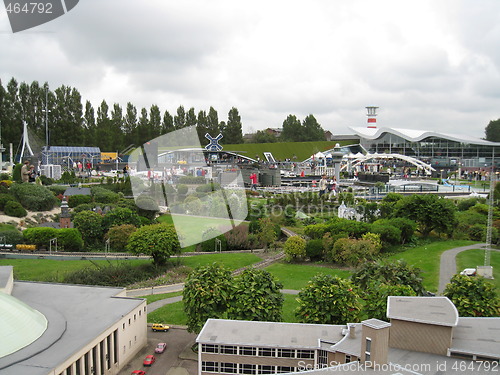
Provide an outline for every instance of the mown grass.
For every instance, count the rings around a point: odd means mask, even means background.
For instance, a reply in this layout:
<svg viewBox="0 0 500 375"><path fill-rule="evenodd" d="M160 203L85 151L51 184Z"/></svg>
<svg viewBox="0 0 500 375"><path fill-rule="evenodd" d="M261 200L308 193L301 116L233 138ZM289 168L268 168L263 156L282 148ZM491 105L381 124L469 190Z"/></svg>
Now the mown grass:
<svg viewBox="0 0 500 375"><path fill-rule="evenodd" d="M177 292L174 292L158 294L153 294L141 296L137 297L139 298L145 298L148 304L161 300L165 299L182 295L184 293L181 291Z"/></svg>
<svg viewBox="0 0 500 375"><path fill-rule="evenodd" d="M94 263L103 267L109 264L107 260L98 260L94 261L84 260L63 260L41 259L0 259L0 266L10 265L14 267L14 280L50 282L62 282L65 275L86 267L95 267ZM151 260L141 259L130 259L126 261L136 266L151 263ZM124 260L108 260L112 263L124 262Z"/></svg>
<svg viewBox="0 0 500 375"><path fill-rule="evenodd" d="M351 273L350 271L337 269L323 266L304 264L297 264L275 263L265 268L266 270L276 277L283 285L283 289L290 289L299 290L306 286L307 282L313 278L316 274L326 274L335 275L344 278L349 278Z"/></svg>
<svg viewBox="0 0 500 375"><path fill-rule="evenodd" d="M222 252L222 253L207 254L181 258L181 264L189 267L194 268L198 266L202 266L214 263L219 263L232 270L240 268L249 266L253 264L262 260L257 254L253 253L226 253Z"/></svg>
<svg viewBox="0 0 500 375"><path fill-rule="evenodd" d="M474 244L474 241L458 240L453 240L451 241L440 241L434 242L408 249L403 252L397 253L387 257L386 260L405 260L410 265L422 269L423 284L426 289L433 292L437 291L439 283L440 257L444 251L455 248Z"/></svg>
<svg viewBox="0 0 500 375"><path fill-rule="evenodd" d="M473 250L469 250L459 253L456 258L457 268L457 273L466 268L473 268L484 265L485 249L475 249ZM487 280L494 284L497 290L497 294L500 294L500 252L496 251L491 251L490 264L493 268L493 274L494 280Z"/></svg>

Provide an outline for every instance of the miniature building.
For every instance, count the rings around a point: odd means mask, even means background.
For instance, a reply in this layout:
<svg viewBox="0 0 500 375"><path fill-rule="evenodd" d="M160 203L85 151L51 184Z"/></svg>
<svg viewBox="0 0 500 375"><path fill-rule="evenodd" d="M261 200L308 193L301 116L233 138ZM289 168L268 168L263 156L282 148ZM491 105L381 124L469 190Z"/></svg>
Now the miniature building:
<svg viewBox="0 0 500 375"><path fill-rule="evenodd" d="M61 203L60 225L60 228L71 228L71 215L69 212L69 207L67 202L65 198L64 198Z"/></svg>

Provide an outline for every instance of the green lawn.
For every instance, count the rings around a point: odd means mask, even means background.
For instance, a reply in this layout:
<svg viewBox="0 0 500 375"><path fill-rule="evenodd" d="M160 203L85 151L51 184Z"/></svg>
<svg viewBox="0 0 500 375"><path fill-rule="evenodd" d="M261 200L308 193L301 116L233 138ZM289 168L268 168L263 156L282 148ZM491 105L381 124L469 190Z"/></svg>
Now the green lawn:
<svg viewBox="0 0 500 375"><path fill-rule="evenodd" d="M335 275L344 278L350 277L351 272L322 266L298 264L274 263L265 269L272 274L284 285L284 289L292 289L299 290L305 286L309 280L319 273Z"/></svg>
<svg viewBox="0 0 500 375"><path fill-rule="evenodd" d="M139 298L145 298L148 304L161 300L165 299L182 295L183 291L178 291L180 292L176 292L157 294L153 294L141 296L137 297Z"/></svg>
<svg viewBox="0 0 500 375"><path fill-rule="evenodd" d="M474 244L476 242L461 240L455 241L438 241L408 249L403 252L392 255L385 259L392 260L405 260L410 265L420 268L422 271L423 283L425 288L430 291L436 292L438 287L439 281L440 257L443 252L452 248L470 245Z"/></svg>
<svg viewBox="0 0 500 375"><path fill-rule="evenodd" d="M485 251L480 249L473 250L469 250L459 253L456 258L457 268L457 273L466 268L474 268L478 266L484 265L484 259ZM491 251L490 265L493 267L493 275L494 279L490 280L495 286L497 290L497 294L500 294L500 252L496 251Z"/></svg>
<svg viewBox="0 0 500 375"><path fill-rule="evenodd" d="M10 265L14 266L14 279L17 280L36 281L49 282L62 282L64 275L86 267L95 267L89 260L63 260L41 259L0 259L0 266ZM150 260L140 259L129 259L128 261L135 265L150 263ZM100 265L106 265L108 261L104 260L98 260L93 262ZM110 260L110 262L118 262L115 260Z"/></svg>
<svg viewBox="0 0 500 375"><path fill-rule="evenodd" d="M285 322L293 323L297 322L297 318L295 316L295 310L298 306L298 302L296 301L297 295L285 294L284 295L284 301L283 308L282 321Z"/></svg>

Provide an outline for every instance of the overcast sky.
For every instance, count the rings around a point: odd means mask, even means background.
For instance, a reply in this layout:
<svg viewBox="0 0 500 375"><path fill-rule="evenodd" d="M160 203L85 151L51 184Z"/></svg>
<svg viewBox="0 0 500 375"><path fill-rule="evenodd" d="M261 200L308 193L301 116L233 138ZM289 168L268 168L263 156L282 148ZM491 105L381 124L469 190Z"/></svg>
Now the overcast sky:
<svg viewBox="0 0 500 375"><path fill-rule="evenodd" d="M0 77L4 83L14 76L19 82L47 81L52 89L64 84L78 89L84 100L90 100L96 108L104 98L109 104L131 102L139 108L155 104L173 114L179 105L207 111L211 105L219 112L219 120L226 120L229 109L234 106L239 110L245 132L280 126L289 113L302 118L312 113L322 126L336 134L348 134L347 126L366 126L366 105L379 105L378 125L413 129L432 130L482 137L488 121L500 118L500 0L344 0L244 0L144 0L80 0L79 4L64 16L36 28L12 34L5 10L0 4Z"/></svg>

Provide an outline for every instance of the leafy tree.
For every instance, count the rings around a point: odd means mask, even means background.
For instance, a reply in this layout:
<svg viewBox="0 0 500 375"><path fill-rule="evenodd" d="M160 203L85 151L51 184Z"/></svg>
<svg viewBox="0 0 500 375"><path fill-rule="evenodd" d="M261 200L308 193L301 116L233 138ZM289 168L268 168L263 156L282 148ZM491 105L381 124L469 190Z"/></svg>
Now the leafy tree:
<svg viewBox="0 0 500 375"><path fill-rule="evenodd" d="M375 262L365 262L352 274L351 279L361 290L368 290L370 282L378 281L390 285L403 285L410 286L417 295L424 295L426 292L422 283L421 270L415 267L409 266L405 261L397 260L398 261L386 262L381 261Z"/></svg>
<svg viewBox="0 0 500 375"><path fill-rule="evenodd" d="M158 106L154 104L154 105L151 106L150 111L150 115L149 128L150 130L148 135L149 139L153 139L158 137L161 133L161 127L162 119L160 110Z"/></svg>
<svg viewBox="0 0 500 375"><path fill-rule="evenodd" d="M186 122L185 126L187 127L192 126L196 126L197 124L197 118L195 113L195 109L192 107L187 111L186 116Z"/></svg>
<svg viewBox="0 0 500 375"><path fill-rule="evenodd" d="M164 134L174 131L175 129L172 115L166 110L164 113L162 125L162 129L161 133Z"/></svg>
<svg viewBox="0 0 500 375"><path fill-rule="evenodd" d="M456 207L452 201L445 198L439 197L433 194L429 194L419 195L416 194L407 196L397 202L395 207L394 216L399 217L405 217L415 221L417 224L417 229L425 238L433 231L450 235L453 231L456 224Z"/></svg>
<svg viewBox="0 0 500 375"><path fill-rule="evenodd" d="M294 115L290 114L284 121L282 127L282 131L281 138L285 141L290 141L292 142L301 141L302 133L302 127L299 119Z"/></svg>
<svg viewBox="0 0 500 375"><path fill-rule="evenodd" d="M84 210L78 213L74 216L73 221L74 227L79 230L86 246L92 246L97 244L101 242L103 237L103 227L102 225L103 217L99 214L93 211Z"/></svg>
<svg viewBox="0 0 500 375"><path fill-rule="evenodd" d="M397 202L403 198L403 195L395 193L388 193L382 200L379 205L380 217L383 218L389 218L393 216L394 209Z"/></svg>
<svg viewBox="0 0 500 375"><path fill-rule="evenodd" d="M211 136L216 137L220 132L220 126L218 118L218 114L216 110L211 106L208 113L207 120L207 124L208 132Z"/></svg>
<svg viewBox="0 0 500 375"><path fill-rule="evenodd" d="M231 271L223 266L216 264L212 264L199 267L189 274L184 286L183 293L184 310L187 317L188 332L199 333L208 318L220 318L226 312L231 298L232 282Z"/></svg>
<svg viewBox="0 0 500 375"><path fill-rule="evenodd" d="M158 266L164 265L169 258L171 256L180 252L180 245L174 225L169 224L155 224L153 225L143 226L130 235L127 246L127 250L135 254L141 254L150 255L153 259L153 263Z"/></svg>
<svg viewBox="0 0 500 375"><path fill-rule="evenodd" d="M111 227L126 224L130 224L136 226L134 227L139 227L141 223L138 214L130 209L129 208L117 207L108 212L104 215L102 223L103 225L103 229L105 232L111 228Z"/></svg>
<svg viewBox="0 0 500 375"><path fill-rule="evenodd" d="M252 137L250 142L253 143L273 143L278 142L278 138L264 130L258 130Z"/></svg>
<svg viewBox="0 0 500 375"><path fill-rule="evenodd" d="M270 218L262 218L258 219L259 225L259 229L257 233L258 237L262 242L265 250L267 250L268 246L273 243L277 239L277 235L273 224Z"/></svg>
<svg viewBox="0 0 500 375"><path fill-rule="evenodd" d="M96 144L95 139L97 135L97 128L94 108L93 107L90 101L87 100L85 106L85 110L83 118L83 140L84 144L88 146L92 146Z"/></svg>
<svg viewBox="0 0 500 375"><path fill-rule="evenodd" d="M94 140L95 144L102 149L107 149L108 145L113 142L111 141L115 135L113 131L113 127L111 119L109 117L109 107L105 100L103 100L97 110L96 131Z"/></svg>
<svg viewBox="0 0 500 375"><path fill-rule="evenodd" d="M127 147L132 144L136 144L137 140L135 138L135 134L137 130L137 109L132 103L128 102L127 104L126 111L123 123L124 142L124 146Z"/></svg>
<svg viewBox="0 0 500 375"><path fill-rule="evenodd" d="M482 277L473 277L457 274L452 277L450 282L446 287L443 294L451 300L458 310L459 316L464 317L495 317L500 315L500 299L497 295L493 284Z"/></svg>
<svg viewBox="0 0 500 375"><path fill-rule="evenodd" d="M325 324L345 324L349 322L358 322L361 307L358 301L360 297L351 281L330 275L322 274L318 274L299 292L297 300L299 305L295 312L295 314L299 321L304 323Z"/></svg>
<svg viewBox="0 0 500 375"><path fill-rule="evenodd" d="M500 142L500 119L496 119L498 120L494 120L490 121L486 128L485 127L486 140L494 142Z"/></svg>
<svg viewBox="0 0 500 375"><path fill-rule="evenodd" d="M302 136L301 141L320 141L325 140L324 130L311 113L303 121L302 126L302 130L301 132Z"/></svg>
<svg viewBox="0 0 500 375"><path fill-rule="evenodd" d="M227 313L229 319L257 321L270 321L277 322L281 321L282 309L284 298L280 291L283 286L272 274L265 270L250 268L246 268L242 274L234 278L232 296Z"/></svg>
<svg viewBox="0 0 500 375"><path fill-rule="evenodd" d="M178 107L177 112L177 113L174 117L174 124L176 130L181 129L185 127L186 125L186 115L184 107L182 105Z"/></svg>
<svg viewBox="0 0 500 375"><path fill-rule="evenodd" d="M209 140L205 138L205 135L208 131L208 122L207 115L205 111L200 110L198 114L197 120L196 123L196 128L199 140L200 140L200 144L204 146L208 144Z"/></svg>
<svg viewBox="0 0 500 375"><path fill-rule="evenodd" d="M141 110L141 114L138 120L136 139L136 144L140 145L152 139L150 137L149 125L148 112L146 108L142 108Z"/></svg>
<svg viewBox="0 0 500 375"><path fill-rule="evenodd" d="M123 251L126 247L129 238L131 234L137 230L135 226L131 224L121 224L123 225L112 226L105 235L105 239L109 241L111 249L118 251Z"/></svg>
<svg viewBox="0 0 500 375"><path fill-rule="evenodd" d="M306 254L306 240L299 236L290 236L286 241L283 248L285 255L285 261L290 262L297 261L305 258Z"/></svg>
<svg viewBox="0 0 500 375"><path fill-rule="evenodd" d="M228 114L228 121L225 127L223 134L226 143L231 144L238 144L243 143L243 138L241 118L236 107L232 107Z"/></svg>
<svg viewBox="0 0 500 375"><path fill-rule="evenodd" d="M108 150L118 150L123 148L123 132L122 130L124 121L123 118L123 112L122 108L119 104L115 103L111 112L111 117L110 122L111 130L115 136L111 140L109 144L106 145Z"/></svg>
<svg viewBox="0 0 500 375"><path fill-rule="evenodd" d="M370 318L388 321L387 315L387 302L388 296L416 296L415 291L410 286L397 284L393 285L379 282L380 281L370 282L367 290L362 295L363 299L365 302L364 313Z"/></svg>

